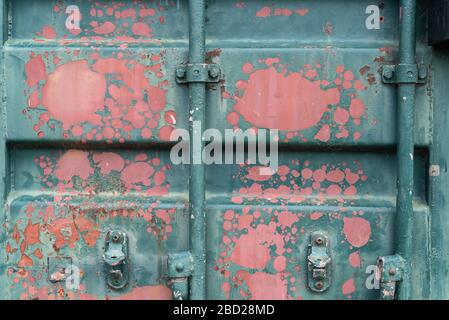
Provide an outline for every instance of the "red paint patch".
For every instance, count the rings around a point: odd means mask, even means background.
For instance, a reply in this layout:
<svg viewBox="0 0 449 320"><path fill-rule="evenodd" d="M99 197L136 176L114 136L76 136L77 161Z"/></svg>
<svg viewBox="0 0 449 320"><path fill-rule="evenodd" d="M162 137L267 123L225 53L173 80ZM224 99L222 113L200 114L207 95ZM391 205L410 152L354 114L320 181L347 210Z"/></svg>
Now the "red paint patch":
<svg viewBox="0 0 449 320"><path fill-rule="evenodd" d="M159 131L159 136L164 138L171 133L172 125L176 124L176 113L172 111L167 111L164 117L160 114L166 105L166 90L162 88L169 83L165 80L160 79L162 65L159 58L150 60L156 65L147 66L125 58L123 53L117 54L121 59L111 58L101 58L98 53L88 55L85 60L71 61L64 64L54 64L54 69L49 75L45 74L44 56L37 56L30 59L26 66L27 82L30 87L45 79L45 85L29 93L28 108L35 109L41 106L38 117L33 127L39 137L45 137L42 127L46 124L51 130L55 129L55 124L48 121L55 120L61 123L64 138L69 138L69 133L84 140L105 140L110 143L114 139L124 142L126 138L131 138L140 134L144 138L149 138L158 134L151 129L156 130L161 122L162 127ZM150 84L149 75L157 78L158 84L154 85ZM45 55L49 63L56 58ZM95 61L91 67L88 62L92 57ZM171 126L163 126L166 122Z"/></svg>
<svg viewBox="0 0 449 320"><path fill-rule="evenodd" d="M256 14L257 17L262 17L264 18L269 16L271 12L271 8L269 7L263 7L263 8L259 10Z"/></svg>
<svg viewBox="0 0 449 320"><path fill-rule="evenodd" d="M365 106L363 102L359 99L353 99L351 102L350 108L349 110L351 117L353 117L355 119L359 119L365 112Z"/></svg>
<svg viewBox="0 0 449 320"><path fill-rule="evenodd" d="M56 32L52 26L50 26L46 25L48 26L44 26L42 30L42 36L47 39L55 39L57 36Z"/></svg>
<svg viewBox="0 0 449 320"><path fill-rule="evenodd" d="M54 118L62 122L66 130L72 126L84 122L99 123L99 117L96 112L103 109L104 105L104 97L106 90L106 80L104 75L92 71L85 60L81 60L67 63L59 67L47 77L47 81L42 90L42 102Z"/></svg>
<svg viewBox="0 0 449 320"><path fill-rule="evenodd" d="M252 180L255 181L266 181L272 178L272 175L269 175L261 174L261 170L266 170L270 168L260 166L256 166L248 169L248 173L247 178Z"/></svg>
<svg viewBox="0 0 449 320"><path fill-rule="evenodd" d="M258 269L263 269L271 259L269 246L276 245L278 253L282 253L284 244L283 238L275 230L275 225L273 224L268 226L264 225L258 225L256 229L248 228L248 233L242 236L236 241L234 249L231 256L231 260L237 265L249 268Z"/></svg>
<svg viewBox="0 0 449 320"><path fill-rule="evenodd" d="M242 271L237 274L237 277L243 280L246 284L248 288L251 301L252 300L284 300L288 298L287 287L286 282L279 274L273 275L262 272L258 272L251 274L245 271Z"/></svg>
<svg viewBox="0 0 449 320"><path fill-rule="evenodd" d="M103 174L108 174L113 171L117 171L120 172L124 167L125 166L125 162L121 156L115 153L110 152L107 152L103 153L96 153L93 155L93 159L96 164L100 167L100 172Z"/></svg>
<svg viewBox="0 0 449 320"><path fill-rule="evenodd" d="M360 268L361 264L361 261L360 252L358 251L351 253L349 257L349 261L350 265L354 268Z"/></svg>
<svg viewBox="0 0 449 320"><path fill-rule="evenodd" d="M132 32L136 35L140 36L151 37L153 29L151 28L146 24L141 22L136 22L138 23L133 24L132 28Z"/></svg>
<svg viewBox="0 0 449 320"><path fill-rule="evenodd" d="M227 120L231 125L236 126L237 126L240 120L240 115L236 112L230 112L226 117Z"/></svg>
<svg viewBox="0 0 449 320"><path fill-rule="evenodd" d="M115 31L115 25L111 22L107 21L102 24L95 27L93 31L94 31L94 33L102 35L109 34Z"/></svg>
<svg viewBox="0 0 449 320"><path fill-rule="evenodd" d="M349 114L347 110L339 107L340 108L337 108L334 114L334 119L337 124L339 124L343 125L347 123L349 119Z"/></svg>
<svg viewBox="0 0 449 320"><path fill-rule="evenodd" d="M122 172L121 179L124 183L127 188L131 188L138 184L142 183L143 185L148 186L150 185L150 177L154 174L154 170L152 166L145 162L137 162L127 166Z"/></svg>
<svg viewBox="0 0 449 320"><path fill-rule="evenodd" d="M310 9L300 9L296 10L296 13L301 16L304 16L308 14L309 10Z"/></svg>
<svg viewBox="0 0 449 320"><path fill-rule="evenodd" d="M68 150L59 160L57 166L55 170L54 174L59 180L64 181L71 181L73 177L79 177L84 180L88 178L94 171L90 164L88 157L88 152L81 151L77 150Z"/></svg>
<svg viewBox="0 0 449 320"><path fill-rule="evenodd" d="M282 73L277 71L273 66L263 70L258 70L251 74L248 81L248 85L241 99L240 98L234 108L249 122L257 127L277 129L289 131L303 130L312 127L318 123L330 105L338 103L340 99L340 92L335 88L325 90L321 89L320 81L311 81L303 77L298 73L292 73L286 76ZM276 89L273 90L272 83L277 83Z"/></svg>
<svg viewBox="0 0 449 320"><path fill-rule="evenodd" d="M323 215L323 213L314 212L314 214L313 212L310 216L310 219L316 221L314 220L319 220Z"/></svg>
<svg viewBox="0 0 449 320"><path fill-rule="evenodd" d="M38 55L33 57L26 63L25 67L25 71L27 78L27 83L29 87L33 87L39 83L39 81L44 80L46 76L46 70L44 62L41 55Z"/></svg>
<svg viewBox="0 0 449 320"><path fill-rule="evenodd" d="M355 287L355 283L353 278L351 278L344 283L342 287L342 293L345 295L349 295L355 292L356 288Z"/></svg>
<svg viewBox="0 0 449 320"><path fill-rule="evenodd" d="M25 243L28 245L32 245L36 244L40 242L39 238L40 236L40 224L38 223L34 224L33 225L31 221L29 221L27 226L24 230L24 235Z"/></svg>
<svg viewBox="0 0 449 320"><path fill-rule="evenodd" d="M330 129L329 125L325 124L327 125L323 125L323 126L318 132L315 136L314 138L322 142L328 142L330 139Z"/></svg>
<svg viewBox="0 0 449 320"><path fill-rule="evenodd" d="M245 63L242 68L243 72L247 74L251 73L253 71L254 67L251 63Z"/></svg>
<svg viewBox="0 0 449 320"><path fill-rule="evenodd" d="M352 217L350 218L344 218L344 225L343 232L345 235L348 242L355 247L359 248L367 244L370 238L371 234L371 228L370 223L366 220L360 217Z"/></svg>

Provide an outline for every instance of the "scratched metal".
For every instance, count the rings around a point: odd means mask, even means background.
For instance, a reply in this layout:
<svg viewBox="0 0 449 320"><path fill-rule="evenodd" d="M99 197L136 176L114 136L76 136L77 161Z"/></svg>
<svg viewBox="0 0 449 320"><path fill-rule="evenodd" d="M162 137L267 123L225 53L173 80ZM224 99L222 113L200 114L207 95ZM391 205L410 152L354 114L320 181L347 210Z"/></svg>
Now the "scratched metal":
<svg viewBox="0 0 449 320"><path fill-rule="evenodd" d="M175 68L189 57L189 1L79 1L53 0L33 1L2 1L2 96L1 190L4 202L0 216L0 299L172 299L166 264L167 253L188 251L190 240L202 235L191 231L189 205L189 167L172 165L169 155L169 137L174 128L189 128L189 87L175 82ZM387 0L380 5L380 30L366 29L366 8L374 3L368 0L236 1L209 0L206 7L206 62L219 64L224 77L219 84L207 84L205 112L208 127L221 130L233 128L264 128L280 130L280 169L271 176L259 176L258 165L217 165L205 167L206 267L203 275L195 273L195 279L205 276L205 290L194 296L212 299L377 299L379 291L367 285L378 256L394 254L394 224L397 174L395 153L397 115L396 86L382 84L380 73L381 65L397 63L399 1ZM417 87L415 131L415 218L413 230L412 298L449 298L447 231L449 218L445 199L449 190L447 172L447 83L444 71L449 62L447 49L432 49L426 45L424 1L419 1L417 20L418 62L430 65L430 81ZM107 287L103 257L106 233L113 228L125 232L129 239L130 280L123 290L115 290ZM325 231L330 240L332 277L330 289L317 294L307 287L307 247L311 231ZM58 265L74 266L80 270L80 288L68 289ZM65 13L69 6L80 8L80 27L67 18L75 12ZM429 165L440 165L440 176L429 177ZM62 277L51 282L48 277Z"/></svg>

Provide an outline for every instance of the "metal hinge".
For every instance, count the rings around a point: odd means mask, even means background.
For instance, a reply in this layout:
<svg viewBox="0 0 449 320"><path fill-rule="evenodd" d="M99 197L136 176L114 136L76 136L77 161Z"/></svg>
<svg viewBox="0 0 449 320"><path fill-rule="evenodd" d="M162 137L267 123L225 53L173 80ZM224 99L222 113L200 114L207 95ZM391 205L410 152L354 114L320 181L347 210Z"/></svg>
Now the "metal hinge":
<svg viewBox="0 0 449 320"><path fill-rule="evenodd" d="M329 288L331 281L331 260L329 246L329 239L324 232L317 231L311 233L310 238L308 260L308 285L311 290L317 292L324 292Z"/></svg>
<svg viewBox="0 0 449 320"><path fill-rule="evenodd" d="M126 233L116 230L112 230L107 233L105 241L105 251L103 256L106 266L106 281L108 286L113 289L118 290L124 288L128 284L129 278L129 270L128 247L128 239Z"/></svg>
<svg viewBox="0 0 449 320"><path fill-rule="evenodd" d="M176 67L175 74L177 83L181 84L188 83L218 83L221 79L221 70L218 64L181 64Z"/></svg>
<svg viewBox="0 0 449 320"><path fill-rule="evenodd" d="M178 253L172 253L168 255L167 265L168 269L168 276L170 279L170 283L172 288L173 296L174 300L184 300L188 299L189 286L188 282L188 278L192 275L193 271L193 258L190 252L182 252Z"/></svg>
<svg viewBox="0 0 449 320"><path fill-rule="evenodd" d="M426 83L428 71L426 65L408 64L399 64L397 65L384 65L382 68L382 81L387 84L398 84L402 83L404 84L408 83L421 84Z"/></svg>
<svg viewBox="0 0 449 320"><path fill-rule="evenodd" d="M397 284L403 279L405 270L405 260L401 256L397 255L393 255L391 256L379 257L377 261L377 270L378 274L377 277L380 281L380 291L381 299L386 300L391 300L395 299L397 288Z"/></svg>

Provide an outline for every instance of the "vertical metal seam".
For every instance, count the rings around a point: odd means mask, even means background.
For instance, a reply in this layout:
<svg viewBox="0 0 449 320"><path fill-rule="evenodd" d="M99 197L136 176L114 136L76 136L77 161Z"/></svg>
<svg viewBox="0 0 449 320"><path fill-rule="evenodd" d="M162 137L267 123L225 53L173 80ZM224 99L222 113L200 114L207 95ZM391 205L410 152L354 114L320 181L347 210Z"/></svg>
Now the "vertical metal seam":
<svg viewBox="0 0 449 320"><path fill-rule="evenodd" d="M414 160L414 116L416 83L398 83L398 131L397 164L398 175L397 182L398 186L397 201L395 243L396 253L405 259L406 267L403 279L399 285L397 295L398 299L410 299L412 286L411 279L413 248L412 238L413 218ZM400 32L399 55L399 64L416 64L416 32L415 28L416 10L416 0L401 0L400 5Z"/></svg>
<svg viewBox="0 0 449 320"><path fill-rule="evenodd" d="M194 163L194 149L190 147L189 201L190 215L190 245L191 251L194 261L194 270L191 278L190 291L190 299L195 300L201 300L206 298L206 223L204 207L205 197L205 170L203 165ZM190 29L189 38L189 63L205 63L205 13L206 7L205 0L189 0ZM205 126L205 115L206 83L189 83L189 101L191 122L190 123L190 137L202 136L201 128ZM202 126L193 126L194 122L199 122ZM203 150L204 144L202 140L200 152Z"/></svg>

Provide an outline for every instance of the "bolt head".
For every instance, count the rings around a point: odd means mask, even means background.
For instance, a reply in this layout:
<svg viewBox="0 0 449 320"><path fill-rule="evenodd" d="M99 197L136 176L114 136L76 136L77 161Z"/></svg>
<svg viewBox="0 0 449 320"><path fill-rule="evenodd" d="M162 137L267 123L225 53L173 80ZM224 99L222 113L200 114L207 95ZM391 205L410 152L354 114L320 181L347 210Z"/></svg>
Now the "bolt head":
<svg viewBox="0 0 449 320"><path fill-rule="evenodd" d="M386 79L391 80L393 77L393 71L390 69L384 69L383 73L383 77Z"/></svg>
<svg viewBox="0 0 449 320"><path fill-rule="evenodd" d="M393 276L396 275L397 270L395 268L391 268L390 270L389 268L389 275Z"/></svg>
<svg viewBox="0 0 449 320"><path fill-rule="evenodd" d="M317 239L316 237L315 243L319 246L320 246L324 243L324 239L322 237L318 237Z"/></svg>
<svg viewBox="0 0 449 320"><path fill-rule="evenodd" d="M314 286L315 286L315 288L319 290L323 288L324 285L323 282L319 281L317 281Z"/></svg>
<svg viewBox="0 0 449 320"><path fill-rule="evenodd" d="M185 77L186 72L185 71L183 68L177 68L176 71L176 77L181 78Z"/></svg>
<svg viewBox="0 0 449 320"><path fill-rule="evenodd" d="M209 71L209 73L210 77L215 78L217 78L219 74L219 70L215 67L212 67Z"/></svg>
<svg viewBox="0 0 449 320"><path fill-rule="evenodd" d="M177 272L181 272L184 271L184 265L182 263L178 263L175 267L175 268Z"/></svg>
<svg viewBox="0 0 449 320"><path fill-rule="evenodd" d="M114 232L111 234L111 238L114 243L117 243L121 241L121 236L118 232Z"/></svg>
<svg viewBox="0 0 449 320"><path fill-rule="evenodd" d="M427 78L427 73L428 71L426 66L424 65L420 65L419 68L418 74L418 78L421 80L423 80Z"/></svg>

